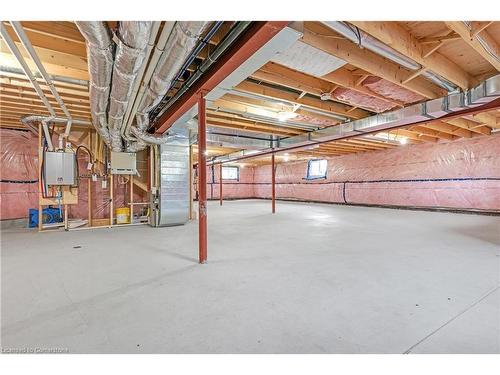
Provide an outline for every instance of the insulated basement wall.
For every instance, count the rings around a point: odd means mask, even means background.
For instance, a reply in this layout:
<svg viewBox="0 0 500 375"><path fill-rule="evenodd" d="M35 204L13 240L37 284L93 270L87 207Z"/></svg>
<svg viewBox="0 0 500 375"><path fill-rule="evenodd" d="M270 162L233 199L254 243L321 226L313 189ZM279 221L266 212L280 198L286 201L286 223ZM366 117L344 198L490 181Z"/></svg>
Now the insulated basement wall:
<svg viewBox="0 0 500 375"><path fill-rule="evenodd" d="M245 166L239 168L239 181L227 180L223 180L223 198L228 199L232 199L251 198L255 197L254 182L254 167ZM219 169L219 165L215 165L213 168L213 175L211 166L207 168L207 199L219 199L219 184L220 178Z"/></svg>
<svg viewBox="0 0 500 375"><path fill-rule="evenodd" d="M27 218L29 208L38 209L38 194L39 190L38 175L38 154L37 147L38 137L32 133L23 131L0 129L0 175L1 179L0 190L0 220ZM102 188L102 179L95 182L91 180L92 198L92 219L109 218L110 196L109 179L106 188ZM79 195L78 204L68 206L68 218L75 218L88 219L88 178L81 177L78 190ZM130 192L130 183L125 183L128 176L122 177L114 176L114 207L128 207ZM85 176L89 174L87 170L88 157L85 152L79 152L78 162L80 175ZM147 196L138 187L134 187L134 202L147 201ZM75 139L82 139L80 131L71 133ZM57 145L57 137L53 136L53 142Z"/></svg>
<svg viewBox="0 0 500 375"><path fill-rule="evenodd" d="M500 134L495 135L444 143L409 145L389 150L362 153L328 158L328 171L326 179L316 180L305 180L307 165L307 161L278 164L276 174L276 197L313 201L357 204L402 206L409 207L442 207L460 209L500 210ZM270 166L255 167L254 180L254 193L256 198L271 198L271 173Z"/></svg>
<svg viewBox="0 0 500 375"><path fill-rule="evenodd" d="M38 208L38 156L37 145L38 137L31 132L19 131L4 129L0 129L0 176L1 180L0 187L0 220L7 219L23 218L28 216L28 208Z"/></svg>

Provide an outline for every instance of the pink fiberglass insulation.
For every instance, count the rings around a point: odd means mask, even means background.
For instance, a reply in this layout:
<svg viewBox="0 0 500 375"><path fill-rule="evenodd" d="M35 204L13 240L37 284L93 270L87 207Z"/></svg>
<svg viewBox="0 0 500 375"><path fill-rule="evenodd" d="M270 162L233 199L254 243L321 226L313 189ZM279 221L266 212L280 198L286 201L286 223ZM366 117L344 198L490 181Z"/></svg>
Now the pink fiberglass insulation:
<svg viewBox="0 0 500 375"><path fill-rule="evenodd" d="M353 106L358 107L364 108L378 113L386 111L392 109L396 107L396 105L390 102L367 95L356 91L343 88L337 88L332 95L335 98L343 102L345 102Z"/></svg>
<svg viewBox="0 0 500 375"><path fill-rule="evenodd" d="M79 181L78 194L78 204L68 206L68 218L73 218L88 219L88 190L89 172L86 168L88 163L88 155L84 152L79 153L78 157L79 167L79 173L81 177ZM98 177L98 181L90 181L91 195L92 219L102 219L110 217L110 182L107 178L106 188L102 188L102 178ZM114 209L122 207L129 207L130 199L130 187L129 176L114 175L113 180ZM134 186L134 202L143 202L147 200L141 190ZM139 208L135 207L134 213L138 213Z"/></svg>
<svg viewBox="0 0 500 375"><path fill-rule="evenodd" d="M300 122L304 122L308 124L306 125L316 125L320 127L334 126L335 125L339 123L339 121L333 120L335 119L330 120L323 118L319 118L312 115L303 114L298 114L297 117L293 118L293 121Z"/></svg>
<svg viewBox="0 0 500 375"><path fill-rule="evenodd" d="M255 196L253 180L254 168L246 166L239 168L239 181L229 180L223 180L223 198L227 199L250 198ZM220 179L219 174L219 165L214 165L214 179L212 179L212 169L209 165L207 169L207 199L219 199L219 183Z"/></svg>
<svg viewBox="0 0 500 375"><path fill-rule="evenodd" d="M37 136L30 132L0 129L0 150L1 160L0 175L1 179L0 190L0 220L27 217L28 212L28 208L34 208L38 206L38 170Z"/></svg>
<svg viewBox="0 0 500 375"><path fill-rule="evenodd" d="M400 101L406 104L414 103L425 99L424 97L413 92L381 78L379 77L371 76L363 81L362 85L375 93L391 99Z"/></svg>
<svg viewBox="0 0 500 375"><path fill-rule="evenodd" d="M328 158L328 168L327 179L309 181L305 180L307 161L277 165L276 182L277 197L316 201L361 204L431 207L444 207L466 209L500 210L500 135L435 144L410 145L389 150L347 155ZM254 186L255 196L261 198L269 198L271 194L269 166L262 166L255 169Z"/></svg>
<svg viewBox="0 0 500 375"><path fill-rule="evenodd" d="M30 132L0 129L0 148L1 162L0 175L2 181L0 187L0 200L1 214L0 219L15 219L28 217L28 209L33 208L38 209L38 194L39 190L38 179L38 164L37 137ZM110 199L109 179L106 188L102 189L102 182L100 178L97 182L91 181L92 197L92 217L96 219L109 217ZM79 182L78 195L78 204L68 206L69 218L75 218L88 219L88 178L82 177ZM130 184L125 184L123 178L114 176L114 207L128 207L130 192ZM87 153L79 152L78 157L80 176L88 175L87 167L88 159ZM146 200L142 191L135 187L134 194L134 202L141 202ZM57 144L57 138L54 136L53 143Z"/></svg>

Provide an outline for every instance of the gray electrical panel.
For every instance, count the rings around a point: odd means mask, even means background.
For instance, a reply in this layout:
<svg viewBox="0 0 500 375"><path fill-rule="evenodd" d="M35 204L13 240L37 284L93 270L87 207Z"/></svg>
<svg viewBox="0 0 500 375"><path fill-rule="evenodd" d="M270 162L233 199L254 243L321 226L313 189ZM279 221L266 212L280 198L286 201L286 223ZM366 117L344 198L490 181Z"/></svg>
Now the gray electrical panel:
<svg viewBox="0 0 500 375"><path fill-rule="evenodd" d="M45 152L44 165L44 174L46 185L74 185L76 180L76 157L74 152L50 152Z"/></svg>
<svg viewBox="0 0 500 375"><path fill-rule="evenodd" d="M121 152L117 152L111 151L111 174L121 174L134 175L137 173L136 164L136 153Z"/></svg>
<svg viewBox="0 0 500 375"><path fill-rule="evenodd" d="M159 146L159 165L157 166L159 186L152 191L151 214L151 226L164 226L185 224L189 219L189 191L190 187L189 174L190 163L189 160L189 146L186 140L186 145L178 144L163 144Z"/></svg>

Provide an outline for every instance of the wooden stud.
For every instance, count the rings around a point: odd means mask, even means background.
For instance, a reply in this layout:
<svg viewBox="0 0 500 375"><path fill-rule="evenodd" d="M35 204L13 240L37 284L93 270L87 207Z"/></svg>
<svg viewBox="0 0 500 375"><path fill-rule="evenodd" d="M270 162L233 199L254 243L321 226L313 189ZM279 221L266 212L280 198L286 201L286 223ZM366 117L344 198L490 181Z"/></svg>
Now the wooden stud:
<svg viewBox="0 0 500 375"><path fill-rule="evenodd" d="M39 183L38 206L38 230L39 232L43 230L43 215L42 211L43 207L41 203L43 194L42 167L43 150L42 145L42 125L39 121L38 130L38 175Z"/></svg>

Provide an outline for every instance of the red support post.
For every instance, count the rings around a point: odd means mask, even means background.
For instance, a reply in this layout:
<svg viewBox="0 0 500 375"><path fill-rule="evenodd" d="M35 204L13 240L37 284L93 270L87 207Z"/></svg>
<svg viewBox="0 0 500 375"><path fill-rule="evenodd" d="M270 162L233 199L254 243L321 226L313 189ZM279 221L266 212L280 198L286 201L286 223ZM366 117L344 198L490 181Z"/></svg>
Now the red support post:
<svg viewBox="0 0 500 375"><path fill-rule="evenodd" d="M220 202L220 206L222 206L223 202L223 197L222 193L223 189L222 182L222 163L220 163L219 166L219 188Z"/></svg>
<svg viewBox="0 0 500 375"><path fill-rule="evenodd" d="M271 156L272 175L272 212L274 215L276 206L275 201L275 166L275 156L274 152Z"/></svg>
<svg viewBox="0 0 500 375"><path fill-rule="evenodd" d="M199 263L206 263L207 259L207 186L206 145L206 104L204 94L200 92L198 103L198 179L199 201Z"/></svg>

